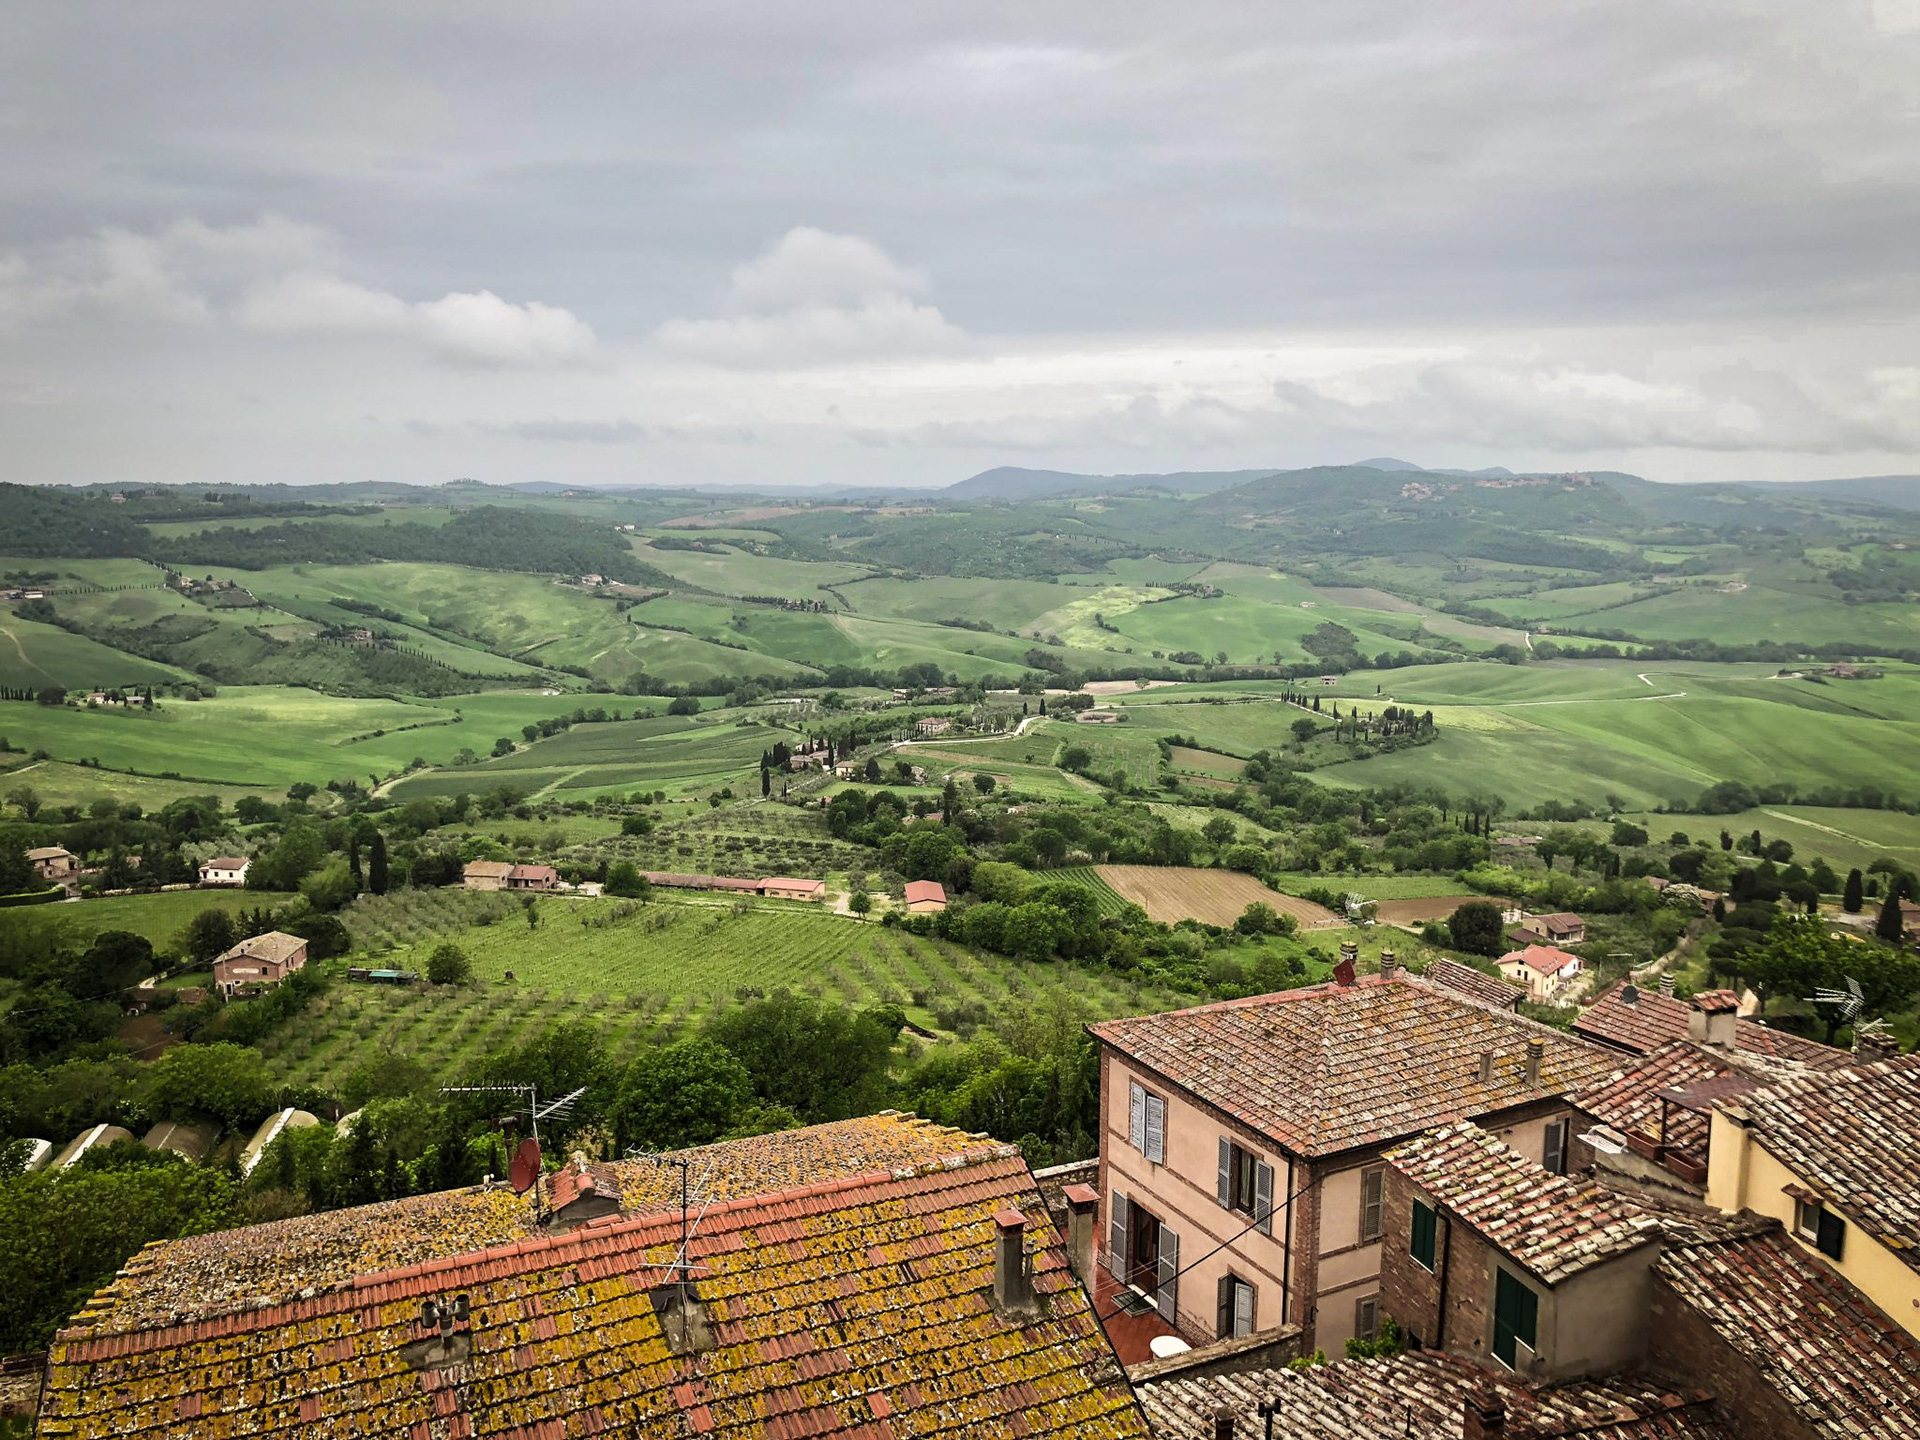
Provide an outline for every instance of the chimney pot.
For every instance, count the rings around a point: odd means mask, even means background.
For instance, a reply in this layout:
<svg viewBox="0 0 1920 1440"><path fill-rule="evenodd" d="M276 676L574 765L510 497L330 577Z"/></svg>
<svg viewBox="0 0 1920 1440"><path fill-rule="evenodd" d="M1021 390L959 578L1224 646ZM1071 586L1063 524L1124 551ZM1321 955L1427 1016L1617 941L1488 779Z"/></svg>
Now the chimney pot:
<svg viewBox="0 0 1920 1440"><path fill-rule="evenodd" d="M1463 1440L1499 1440L1506 1435L1504 1406L1496 1393L1489 1387L1482 1385L1471 1392L1463 1403Z"/></svg>
<svg viewBox="0 0 1920 1440"><path fill-rule="evenodd" d="M1630 981L1623 986L1620 995L1622 1005L1629 1007L1637 1006L1640 992L1636 985Z"/></svg>
<svg viewBox="0 0 1920 1440"><path fill-rule="evenodd" d="M1480 1083L1487 1084L1491 1082L1495 1056L1493 1051L1489 1050L1483 1052L1480 1059L1479 1074Z"/></svg>
<svg viewBox="0 0 1920 1440"><path fill-rule="evenodd" d="M1026 1218L1018 1209L1009 1208L996 1212L993 1217L996 1229L994 1260L993 1299L995 1307L1003 1312L1026 1312L1033 1308L1034 1296L1024 1245Z"/></svg>
<svg viewBox="0 0 1920 1440"><path fill-rule="evenodd" d="M1213 1440L1233 1440L1235 1432L1235 1414L1230 1408L1222 1407L1215 1411L1213 1418Z"/></svg>
<svg viewBox="0 0 1920 1440"><path fill-rule="evenodd" d="M1526 1083L1530 1086L1539 1086L1545 1047L1544 1041L1538 1038L1528 1040L1526 1055Z"/></svg>
<svg viewBox="0 0 1920 1440"><path fill-rule="evenodd" d="M1393 978L1397 973L1399 967L1395 953L1391 948L1383 948L1380 954L1379 961L1380 974L1384 978Z"/></svg>
<svg viewBox="0 0 1920 1440"><path fill-rule="evenodd" d="M1099 1197L1094 1187L1084 1184L1065 1186L1063 1193L1067 1206L1067 1226L1068 1257L1072 1273L1091 1289L1094 1273L1094 1250L1093 1239L1096 1228Z"/></svg>
<svg viewBox="0 0 1920 1440"><path fill-rule="evenodd" d="M1660 993L1664 996L1670 997L1674 995L1676 987L1676 977L1670 974L1665 974L1660 977L1659 984Z"/></svg>

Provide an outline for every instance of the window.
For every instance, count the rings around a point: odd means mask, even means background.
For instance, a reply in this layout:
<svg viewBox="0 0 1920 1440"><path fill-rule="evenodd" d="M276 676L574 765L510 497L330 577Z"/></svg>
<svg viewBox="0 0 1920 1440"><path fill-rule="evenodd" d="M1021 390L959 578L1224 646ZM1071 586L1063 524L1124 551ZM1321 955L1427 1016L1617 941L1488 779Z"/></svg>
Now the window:
<svg viewBox="0 0 1920 1440"><path fill-rule="evenodd" d="M1835 1260L1842 1258L1844 1247L1845 1223L1840 1217L1827 1210L1822 1203L1795 1200L1795 1231L1802 1239L1814 1245L1819 1252Z"/></svg>
<svg viewBox="0 0 1920 1440"><path fill-rule="evenodd" d="M1364 1341L1372 1341L1378 1338L1378 1295L1361 1297L1356 1303L1355 1312L1355 1338Z"/></svg>
<svg viewBox="0 0 1920 1440"><path fill-rule="evenodd" d="M1129 1143L1152 1163L1163 1164L1165 1160L1165 1100L1135 1082L1130 1082Z"/></svg>
<svg viewBox="0 0 1920 1440"><path fill-rule="evenodd" d="M1561 1175L1566 1174L1567 1158L1567 1144L1570 1122L1565 1118L1549 1121L1545 1128L1543 1152L1543 1167L1551 1173Z"/></svg>
<svg viewBox="0 0 1920 1440"><path fill-rule="evenodd" d="M1383 1227L1382 1221L1384 1178L1384 1170L1380 1167L1361 1172L1361 1194L1359 1228L1359 1239L1364 1242L1380 1238Z"/></svg>
<svg viewBox="0 0 1920 1440"><path fill-rule="evenodd" d="M1256 1287L1230 1273L1219 1281L1217 1328L1218 1337L1224 1339L1245 1337L1254 1333Z"/></svg>
<svg viewBox="0 0 1920 1440"><path fill-rule="evenodd" d="M1258 1155L1221 1136L1218 1143L1217 1200L1223 1209L1254 1217L1261 1233L1271 1235L1274 1182L1274 1168L1261 1161Z"/></svg>
<svg viewBox="0 0 1920 1440"><path fill-rule="evenodd" d="M1413 1203L1409 1252L1415 1261L1430 1271L1435 1267L1436 1212L1429 1206L1417 1200Z"/></svg>
<svg viewBox="0 0 1920 1440"><path fill-rule="evenodd" d="M1496 1269L1493 1348L1496 1358L1511 1369L1519 1367L1519 1346L1525 1346L1530 1354L1536 1344L1538 1297L1533 1291L1504 1269Z"/></svg>

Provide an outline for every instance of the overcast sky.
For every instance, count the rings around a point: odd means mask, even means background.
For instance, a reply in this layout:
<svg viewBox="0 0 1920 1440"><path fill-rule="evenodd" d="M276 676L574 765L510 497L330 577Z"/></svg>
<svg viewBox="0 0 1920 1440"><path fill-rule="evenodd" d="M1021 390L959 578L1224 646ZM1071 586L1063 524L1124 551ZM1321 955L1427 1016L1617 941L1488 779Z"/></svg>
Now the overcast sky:
<svg viewBox="0 0 1920 1440"><path fill-rule="evenodd" d="M981 3L579 3L61 4L0 10L0 446L5 478L56 482L401 480L943 484L996 463L1107 472L1301 465L1392 454L1430 465L1624 469L1674 481L1920 472L1920 0L1378 2L1371 0Z"/></svg>

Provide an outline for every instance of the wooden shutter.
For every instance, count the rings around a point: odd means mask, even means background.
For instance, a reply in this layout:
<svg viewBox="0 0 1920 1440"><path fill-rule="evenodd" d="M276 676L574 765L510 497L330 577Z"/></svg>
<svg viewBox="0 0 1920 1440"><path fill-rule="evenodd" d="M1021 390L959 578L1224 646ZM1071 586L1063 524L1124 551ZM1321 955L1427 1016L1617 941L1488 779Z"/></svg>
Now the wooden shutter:
<svg viewBox="0 0 1920 1440"><path fill-rule="evenodd" d="M1367 1296L1356 1301L1355 1322L1355 1338L1365 1341L1377 1339L1378 1319L1378 1296Z"/></svg>
<svg viewBox="0 0 1920 1440"><path fill-rule="evenodd" d="M1379 1168L1363 1172L1361 1179L1361 1210L1359 1226L1359 1237L1363 1242L1379 1238L1382 1227L1382 1218L1384 1171Z"/></svg>
<svg viewBox="0 0 1920 1440"><path fill-rule="evenodd" d="M1112 1193L1110 1201L1110 1218L1108 1268L1115 1279L1125 1283L1127 1267L1129 1212L1129 1201L1124 1193L1116 1189Z"/></svg>
<svg viewBox="0 0 1920 1440"><path fill-rule="evenodd" d="M1414 1260L1430 1271L1434 1269L1435 1259L1436 1212L1423 1203L1415 1201L1412 1208L1411 1229L1409 1251Z"/></svg>
<svg viewBox="0 0 1920 1440"><path fill-rule="evenodd" d="M1129 1132L1129 1145L1144 1154L1146 1147L1146 1091L1137 1083L1130 1082Z"/></svg>
<svg viewBox="0 0 1920 1440"><path fill-rule="evenodd" d="M1171 1325L1176 1320L1179 1264L1179 1240L1177 1234L1164 1224L1160 1225L1157 1273L1157 1306L1162 1319Z"/></svg>
<svg viewBox="0 0 1920 1440"><path fill-rule="evenodd" d="M1259 1163L1256 1168L1255 1211L1258 1221L1257 1228L1261 1234L1270 1236L1273 1232L1274 1181L1275 1175L1273 1167L1264 1163Z"/></svg>
<svg viewBox="0 0 1920 1440"><path fill-rule="evenodd" d="M1251 1284L1237 1280L1234 1284L1232 1325L1232 1333L1236 1338L1252 1335L1254 1328L1255 1290Z"/></svg>
<svg viewBox="0 0 1920 1440"><path fill-rule="evenodd" d="M1511 1369L1517 1366L1517 1342L1531 1349L1536 1345L1538 1296L1533 1291L1504 1269L1498 1269L1496 1274L1493 1353Z"/></svg>
<svg viewBox="0 0 1920 1440"><path fill-rule="evenodd" d="M1145 1099L1146 1157L1153 1163L1162 1165L1165 1161L1165 1101L1161 1097L1147 1093Z"/></svg>
<svg viewBox="0 0 1920 1440"><path fill-rule="evenodd" d="M1843 1254L1845 1225L1842 1218L1822 1207L1818 1213L1816 1248L1823 1254L1835 1260L1841 1259Z"/></svg>
<svg viewBox="0 0 1920 1440"><path fill-rule="evenodd" d="M1216 1334L1219 1339L1231 1338L1234 1334L1236 1289L1237 1283L1231 1275L1223 1275L1219 1281L1217 1287Z"/></svg>
<svg viewBox="0 0 1920 1440"><path fill-rule="evenodd" d="M1233 1198L1233 1147L1228 1138L1221 1136L1218 1143L1217 1200L1222 1209L1231 1210Z"/></svg>
<svg viewBox="0 0 1920 1440"><path fill-rule="evenodd" d="M1543 1160L1543 1167L1552 1174L1564 1175L1566 1170L1567 1136L1569 1125L1565 1119L1549 1121L1546 1127Z"/></svg>

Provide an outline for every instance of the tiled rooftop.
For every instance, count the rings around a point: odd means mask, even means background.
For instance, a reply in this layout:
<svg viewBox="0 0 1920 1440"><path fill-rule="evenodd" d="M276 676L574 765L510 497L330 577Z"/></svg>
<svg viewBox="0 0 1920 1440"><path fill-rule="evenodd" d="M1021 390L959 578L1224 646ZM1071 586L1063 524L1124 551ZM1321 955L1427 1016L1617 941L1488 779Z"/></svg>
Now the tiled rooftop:
<svg viewBox="0 0 1920 1440"><path fill-rule="evenodd" d="M1833 1440L1908 1440L1920 1432L1920 1344L1824 1263L1806 1254L1775 1225L1760 1233L1717 1243L1701 1243L1670 1249L1658 1263L1658 1273L1726 1342L1759 1370L1771 1388L1802 1415L1815 1434Z"/></svg>
<svg viewBox="0 0 1920 1440"><path fill-rule="evenodd" d="M716 1202L703 1210L688 1255L709 1341L675 1349L660 1319L681 1234L677 1210L604 1218L572 1231L359 1276L349 1284L206 1320L118 1334L70 1329L55 1342L41 1417L42 1434L79 1437L171 1435L361 1437L495 1435L527 1440L592 1435L764 1437L1055 1436L1105 1440L1148 1433L1085 1296L1073 1278L1023 1160L1005 1149ZM1004 1316L990 1305L996 1211L1023 1211L1039 1309L1030 1317ZM443 1364L411 1362L406 1349L424 1338L420 1302L463 1294L471 1300L470 1351Z"/></svg>
<svg viewBox="0 0 1920 1440"><path fill-rule="evenodd" d="M122 1275L95 1296L74 1324L101 1332L115 1332L283 1300L302 1291L341 1285L362 1274L420 1264L538 1234L532 1197L499 1188L449 1191L154 1244L131 1259ZM996 1142L893 1111L851 1120L676 1152L694 1160L689 1189L699 1204L957 1157L975 1159L1011 1153ZM613 1173L626 1212L679 1207L679 1168L637 1160L592 1168Z"/></svg>
<svg viewBox="0 0 1920 1440"><path fill-rule="evenodd" d="M1524 991L1503 978L1489 975L1473 967L1441 956L1429 962L1422 976L1428 982L1485 1002L1513 1009L1524 996Z"/></svg>
<svg viewBox="0 0 1920 1440"><path fill-rule="evenodd" d="M1671 1390L1653 1381L1625 1375L1538 1390L1479 1368L1470 1361L1432 1351L1416 1351L1380 1360L1343 1360L1297 1370L1281 1368L1196 1378L1173 1377L1141 1384L1137 1393L1159 1440L1207 1440L1216 1410L1225 1407L1237 1415L1236 1435L1262 1436L1265 1422L1255 1411L1259 1401L1271 1399L1280 1404L1272 1434L1283 1440L1460 1440L1466 1398L1483 1387L1501 1400L1510 1433L1576 1437L1586 1440L1741 1440L1702 1392Z"/></svg>
<svg viewBox="0 0 1920 1440"><path fill-rule="evenodd" d="M1801 1064L1741 1051L1728 1054L1682 1039L1667 1042L1642 1057L1630 1059L1617 1070L1568 1097L1579 1109L1622 1134L1640 1133L1704 1164L1708 1152L1709 1115L1677 1104L1662 1105L1662 1091L1696 1091L1701 1086L1730 1080L1763 1084L1813 1072ZM1663 1108L1666 1114L1666 1133L1662 1133Z"/></svg>
<svg viewBox="0 0 1920 1440"><path fill-rule="evenodd" d="M1390 1153L1387 1160L1403 1175L1495 1247L1550 1285L1660 1238L1659 1222L1644 1210L1598 1185L1580 1183L1550 1172L1472 1123L1461 1123L1426 1134Z"/></svg>
<svg viewBox="0 0 1920 1440"><path fill-rule="evenodd" d="M1569 1092L1611 1071L1616 1057L1598 1047L1422 981L1368 976L1349 986L1330 984L1179 1011L1094 1024L1090 1032L1140 1063L1300 1155L1315 1156L1406 1136L1435 1126ZM1531 1040L1540 1040L1545 1050L1538 1084L1526 1080L1526 1051ZM1490 1080L1481 1080L1482 1055L1494 1054Z"/></svg>
<svg viewBox="0 0 1920 1440"><path fill-rule="evenodd" d="M1580 962L1579 957L1551 945L1530 944L1500 956L1500 964L1520 963L1542 974L1556 974L1570 965L1577 967Z"/></svg>
<svg viewBox="0 0 1920 1440"><path fill-rule="evenodd" d="M1752 1137L1828 1204L1900 1256L1911 1268L1920 1269L1920 1054L1912 1054L1842 1072L1812 1074L1741 1098L1730 1105L1746 1116Z"/></svg>
<svg viewBox="0 0 1920 1440"><path fill-rule="evenodd" d="M1629 982L1621 980L1602 992L1573 1023L1575 1033L1639 1053L1649 1052L1670 1041L1687 1038L1691 1003L1653 990L1637 989L1636 1001L1629 1006L1622 998ZM1853 1054L1743 1018L1735 1023L1737 1049L1766 1058L1791 1059L1817 1069L1840 1069L1856 1063Z"/></svg>

